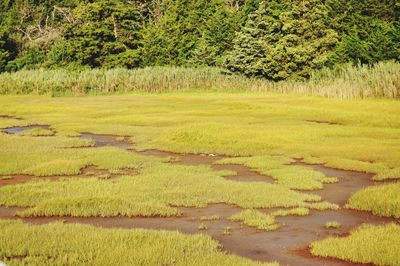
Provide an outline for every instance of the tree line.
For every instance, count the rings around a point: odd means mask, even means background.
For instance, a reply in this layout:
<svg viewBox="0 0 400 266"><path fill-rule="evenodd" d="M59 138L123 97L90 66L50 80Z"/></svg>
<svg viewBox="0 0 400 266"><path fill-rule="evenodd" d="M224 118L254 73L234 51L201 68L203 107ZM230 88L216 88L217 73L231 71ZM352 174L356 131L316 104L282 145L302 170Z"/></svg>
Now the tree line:
<svg viewBox="0 0 400 266"><path fill-rule="evenodd" d="M132 68L160 65L187 66L218 66L229 72L240 73L249 77L262 77L272 80L307 79L314 70L346 63L359 64L371 64L386 60L400 61L400 3L395 0L190 0L2 0L0 8L0 72L39 68L113 68L117 67Z"/></svg>

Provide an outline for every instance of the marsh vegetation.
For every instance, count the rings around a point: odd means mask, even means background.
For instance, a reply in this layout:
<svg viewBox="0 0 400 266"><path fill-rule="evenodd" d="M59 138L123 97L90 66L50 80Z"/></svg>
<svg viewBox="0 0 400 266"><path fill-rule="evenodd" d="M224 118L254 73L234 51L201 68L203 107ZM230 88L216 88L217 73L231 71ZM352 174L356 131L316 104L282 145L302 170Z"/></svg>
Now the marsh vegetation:
<svg viewBox="0 0 400 266"><path fill-rule="evenodd" d="M49 256L56 263L66 260L78 264L84 260L90 263L100 262L92 255L99 251L88 247L83 251L92 256L75 255L74 247L69 251L60 251L54 247L38 247L33 245L49 232L58 231L54 238L67 245L76 230L111 238L119 234L124 237L143 235L142 239L163 239L172 237L171 244L194 256L190 264L202 264L205 259L219 263L251 264L255 261L316 265L322 262L340 265L340 261L318 258L313 256L335 257L352 261L395 265L397 257L391 253L381 262L344 251L357 236L357 248L366 254L376 254L386 249L396 250L396 243L387 238L387 246L369 245L367 240L382 230L388 230L397 237L398 201L399 138L399 104L394 100L354 100L344 101L320 98L258 94L171 93L160 95L147 95L75 97L2 96L0 108L2 131L0 135L1 148L0 215L2 222L1 260L11 264L28 263L38 264ZM178 264L188 264L179 251L172 253L160 246L160 256L146 257L155 251L137 242L135 246L144 252L120 256L121 263L137 259L146 264L155 264L171 260ZM10 243L8 230L28 232ZM210 241L211 249L196 249L201 241ZM186 250L184 239L195 242L193 252ZM103 239L93 238L86 240L95 247ZM109 261L116 253L108 253L101 261ZM348 237L339 237L351 230L360 230ZM81 227L77 223L89 224L101 228ZM369 223L370 227L357 229L362 223ZM161 232L160 230L177 230L182 233ZM310 244L312 255L304 252ZM121 226L129 230L113 230ZM380 119L383 112L388 119ZM196 234L188 237L180 233ZM100 227L115 228L109 231ZM347 169L337 170L328 167ZM144 231L139 228L157 231Z"/></svg>

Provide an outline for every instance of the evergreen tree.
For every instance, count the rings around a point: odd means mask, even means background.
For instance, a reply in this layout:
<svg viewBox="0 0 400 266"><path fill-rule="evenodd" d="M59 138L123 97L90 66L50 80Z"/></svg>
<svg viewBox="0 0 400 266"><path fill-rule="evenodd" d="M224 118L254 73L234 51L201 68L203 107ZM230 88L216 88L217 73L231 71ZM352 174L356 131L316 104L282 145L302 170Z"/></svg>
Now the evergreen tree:
<svg viewBox="0 0 400 266"><path fill-rule="evenodd" d="M337 33L329 27L327 19L328 10L322 1L314 0L305 0L303 1L273 1L263 2L255 13L251 15L245 27L236 36L233 49L226 62L226 66L230 71L243 73L248 76L257 76L275 80L280 80L290 78L307 78L313 70L323 67L329 60L332 55L338 39Z"/></svg>
<svg viewBox="0 0 400 266"><path fill-rule="evenodd" d="M206 22L206 26L198 43L192 54L191 62L195 65L207 65L209 66L222 65L225 53L231 48L233 39L238 26L238 21L235 20L235 13L226 9L221 6L217 9L212 17Z"/></svg>
<svg viewBox="0 0 400 266"><path fill-rule="evenodd" d="M74 10L72 23L66 25L63 36L64 40L58 43L53 49L50 54L50 59L56 64L60 65L72 63L94 67L98 67L102 66L109 67L121 66L132 67L138 66L140 57L139 52L141 36L139 31L141 26L140 15L139 10L127 1L119 0L108 1L104 0L100 0L92 3L81 4Z"/></svg>
<svg viewBox="0 0 400 266"><path fill-rule="evenodd" d="M219 55L219 47L207 47L210 40L207 36L211 35L205 32L208 26L210 30L218 30L222 27L230 25L229 21L219 21L213 20L214 15L227 19L229 17L223 9L224 2L220 0L203 1L193 0L168 0L163 4L162 16L150 23L144 32L144 42L143 55L146 65L186 65L192 57L195 49L200 46L201 50L207 50L211 48L213 54ZM218 32L215 36L216 39L221 37ZM205 39L201 40L203 33ZM217 21L221 25L215 25Z"/></svg>

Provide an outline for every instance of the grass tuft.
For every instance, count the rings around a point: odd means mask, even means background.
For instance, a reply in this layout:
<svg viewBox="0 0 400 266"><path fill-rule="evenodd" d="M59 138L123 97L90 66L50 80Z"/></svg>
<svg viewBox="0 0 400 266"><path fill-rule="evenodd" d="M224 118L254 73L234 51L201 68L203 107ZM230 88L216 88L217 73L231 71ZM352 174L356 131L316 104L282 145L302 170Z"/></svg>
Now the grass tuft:
<svg viewBox="0 0 400 266"><path fill-rule="evenodd" d="M400 265L400 226L395 224L377 226L364 224L351 232L350 236L344 237L331 237L324 240L315 242L311 244L311 253L316 256L328 257L332 257L357 263L370 263L378 265Z"/></svg>

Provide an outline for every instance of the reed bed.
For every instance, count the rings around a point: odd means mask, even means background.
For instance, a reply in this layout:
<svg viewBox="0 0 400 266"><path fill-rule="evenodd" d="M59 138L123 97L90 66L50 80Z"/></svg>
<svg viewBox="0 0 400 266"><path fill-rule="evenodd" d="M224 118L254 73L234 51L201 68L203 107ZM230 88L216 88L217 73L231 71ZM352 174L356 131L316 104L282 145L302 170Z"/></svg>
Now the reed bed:
<svg viewBox="0 0 400 266"><path fill-rule="evenodd" d="M313 95L344 99L365 98L400 98L400 64L395 62L379 62L374 66L356 66L346 65L332 69L324 69L317 72L307 81L288 81L276 82L260 79L251 79L236 75L231 75L218 68L153 67L130 70L124 69L92 69L76 71L61 69L50 70L46 69L30 70L24 70L17 72L0 74L0 94L26 94L59 96L74 95L98 95L136 92L159 93L175 91L261 92L296 93L302 95Z"/></svg>

